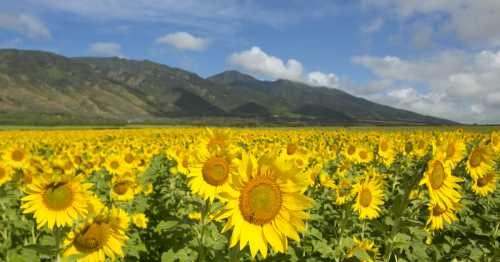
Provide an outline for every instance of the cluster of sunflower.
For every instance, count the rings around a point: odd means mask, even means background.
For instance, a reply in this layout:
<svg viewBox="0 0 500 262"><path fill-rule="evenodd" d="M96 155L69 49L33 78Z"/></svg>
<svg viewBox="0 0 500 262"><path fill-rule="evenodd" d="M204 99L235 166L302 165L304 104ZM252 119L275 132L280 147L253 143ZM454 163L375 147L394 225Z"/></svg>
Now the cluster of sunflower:
<svg viewBox="0 0 500 262"><path fill-rule="evenodd" d="M161 156L175 164L166 164L168 172L158 174L186 182L192 194L202 200L203 205L189 214L190 220L199 220L202 228L213 222L227 238L227 248L237 254L248 247L250 259L291 254L290 246L313 245L312 251L302 246L302 254L324 253L322 259L350 259L355 257L363 261L385 260L390 260L395 248L380 235L392 240L400 230L401 217L406 216L424 229L430 238L445 230L447 225L460 221L465 195L472 194L477 199L490 199L497 189L500 155L500 132L433 131L415 130L402 131L358 130L276 130L169 128L164 129L3 132L0 136L0 187L21 191L19 208L26 217L34 219L38 230L44 230L54 235L58 255L80 261L102 261L127 256L124 250L133 232L149 230L148 224L162 218L149 221L147 209L136 206L137 201L150 198L153 191L160 191L164 185L146 175L155 158ZM324 245L338 245L340 250L334 252L318 244L320 237L314 231L315 227L323 227L321 220L334 222L331 227L320 229L339 238ZM203 229L200 234L198 257L203 259ZM388 218L391 226L380 227ZM421 211L421 206L427 206L426 212ZM169 214L176 216L175 209Z"/></svg>

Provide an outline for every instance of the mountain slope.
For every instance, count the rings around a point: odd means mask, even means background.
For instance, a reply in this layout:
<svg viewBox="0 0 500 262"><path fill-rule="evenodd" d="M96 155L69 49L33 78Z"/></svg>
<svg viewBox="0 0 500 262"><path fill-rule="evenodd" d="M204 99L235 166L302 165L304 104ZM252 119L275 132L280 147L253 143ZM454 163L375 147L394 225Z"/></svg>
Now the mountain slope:
<svg viewBox="0 0 500 262"><path fill-rule="evenodd" d="M314 87L286 80L263 81L236 71L227 71L205 79L191 72L145 60L141 61L116 58L96 58L90 57L70 58L46 52L8 49L0 49L0 122L5 119L37 119L42 115L54 115L62 119L109 119L119 121L138 121L161 122L168 118L193 117L203 118L224 117L224 119L237 118L242 123L247 118L266 123L349 124L377 123L394 124L452 124L452 122L378 104L356 97L337 89Z"/></svg>

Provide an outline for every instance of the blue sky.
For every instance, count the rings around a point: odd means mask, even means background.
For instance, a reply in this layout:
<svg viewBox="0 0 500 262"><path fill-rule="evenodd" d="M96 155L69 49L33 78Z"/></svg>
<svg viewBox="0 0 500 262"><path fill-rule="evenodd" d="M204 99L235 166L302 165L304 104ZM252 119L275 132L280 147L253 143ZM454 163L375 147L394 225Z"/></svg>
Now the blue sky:
<svg viewBox="0 0 500 262"><path fill-rule="evenodd" d="M21 0L0 4L0 47L45 50L68 56L119 56L132 59L147 59L192 71L204 77L231 69L237 69L263 79L285 78L317 86L336 88L385 104L468 123L500 123L500 15L500 1L494 0L475 1L471 0L370 0L254 1L218 0L210 1L190 0L182 1L160 0L90 0L86 1L66 0Z"/></svg>

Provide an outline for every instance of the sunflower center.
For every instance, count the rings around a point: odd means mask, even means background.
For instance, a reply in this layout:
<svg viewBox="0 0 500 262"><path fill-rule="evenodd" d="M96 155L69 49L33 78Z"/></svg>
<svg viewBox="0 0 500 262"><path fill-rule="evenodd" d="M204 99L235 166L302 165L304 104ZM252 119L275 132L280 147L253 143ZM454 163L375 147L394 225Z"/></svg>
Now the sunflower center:
<svg viewBox="0 0 500 262"><path fill-rule="evenodd" d="M449 143L447 147L447 152L446 150L447 158L450 158L454 156L456 150L455 149L455 144L453 143Z"/></svg>
<svg viewBox="0 0 500 262"><path fill-rule="evenodd" d="M209 184L213 186L219 186L225 183L229 175L229 166L225 159L218 157L213 157L207 161L206 161L202 169L202 174L205 181Z"/></svg>
<svg viewBox="0 0 500 262"><path fill-rule="evenodd" d="M0 179L4 178L6 176L6 172L4 168L2 167L0 167Z"/></svg>
<svg viewBox="0 0 500 262"><path fill-rule="evenodd" d="M481 164L482 160L482 156L480 150L476 149L471 153L471 155L469 161L471 167L475 168L479 166Z"/></svg>
<svg viewBox="0 0 500 262"><path fill-rule="evenodd" d="M121 195L125 194L128 190L129 186L129 183L127 182L118 182L120 183L116 183L113 187L113 190L116 194Z"/></svg>
<svg viewBox="0 0 500 262"><path fill-rule="evenodd" d="M11 159L15 161L22 161L24 158L24 153L22 151L18 150L14 150L11 154Z"/></svg>
<svg viewBox="0 0 500 262"><path fill-rule="evenodd" d="M110 162L110 167L113 169L118 169L120 165L119 165L118 161L117 161L114 160Z"/></svg>
<svg viewBox="0 0 500 262"><path fill-rule="evenodd" d="M133 155L129 153L127 153L124 158L125 162L129 164L133 162L135 159Z"/></svg>
<svg viewBox="0 0 500 262"><path fill-rule="evenodd" d="M86 253L91 253L99 250L104 247L112 232L112 229L110 225L106 223L93 223L84 230L76 237L74 241L74 245L79 252Z"/></svg>
<svg viewBox="0 0 500 262"><path fill-rule="evenodd" d="M380 147L381 151L387 151L388 147L387 140L386 142L385 140L381 142Z"/></svg>
<svg viewBox="0 0 500 262"><path fill-rule="evenodd" d="M67 171L71 170L73 167L73 163L71 161L67 161L65 164L63 169Z"/></svg>
<svg viewBox="0 0 500 262"><path fill-rule="evenodd" d="M257 177L247 183L241 192L239 205L242 215L247 222L258 225L262 225L272 221L281 209L282 199L281 190L277 184L269 178L261 177Z"/></svg>
<svg viewBox="0 0 500 262"><path fill-rule="evenodd" d="M438 189L443 185L446 175L444 168L441 162L439 161L435 161L432 166L432 170L429 175L429 179L432 189L438 190L436 189Z"/></svg>
<svg viewBox="0 0 500 262"><path fill-rule="evenodd" d="M361 206L365 207L369 207L371 202L372 202L372 194L370 190L366 188L363 188L360 193L360 202Z"/></svg>
<svg viewBox="0 0 500 262"><path fill-rule="evenodd" d="M182 167L187 168L188 168L189 164L188 159L184 158L182 161Z"/></svg>
<svg viewBox="0 0 500 262"><path fill-rule="evenodd" d="M364 160L368 158L368 153L364 150L362 151L360 151L359 156L362 157L360 158Z"/></svg>
<svg viewBox="0 0 500 262"><path fill-rule="evenodd" d="M296 152L297 148L298 147L294 144L288 144L287 147L287 154L290 155L294 154Z"/></svg>
<svg viewBox="0 0 500 262"><path fill-rule="evenodd" d="M447 210L442 208L441 208L437 205L433 207L433 212L432 210L433 216L439 216L445 212Z"/></svg>
<svg viewBox="0 0 500 262"><path fill-rule="evenodd" d="M477 186L482 187L483 187L489 184L493 179L495 174L492 172L482 177L477 180Z"/></svg>
<svg viewBox="0 0 500 262"><path fill-rule="evenodd" d="M350 156L351 155L355 153L356 147L352 145L349 145L347 152Z"/></svg>
<svg viewBox="0 0 500 262"><path fill-rule="evenodd" d="M66 209L72 204L73 200L73 192L67 183L62 182L60 183L56 183L49 185L43 195L44 204L45 203L49 209L57 211Z"/></svg>

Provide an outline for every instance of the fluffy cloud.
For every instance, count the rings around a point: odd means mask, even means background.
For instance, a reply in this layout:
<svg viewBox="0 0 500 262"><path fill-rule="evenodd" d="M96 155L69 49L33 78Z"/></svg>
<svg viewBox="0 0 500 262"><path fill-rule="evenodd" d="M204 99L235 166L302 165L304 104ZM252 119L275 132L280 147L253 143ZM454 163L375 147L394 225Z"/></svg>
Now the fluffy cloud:
<svg viewBox="0 0 500 262"><path fill-rule="evenodd" d="M180 50L198 51L202 51L206 49L209 44L209 40L205 38L199 37L194 36L186 32L177 32L175 33L168 34L157 39L156 40L157 43L165 44L170 45Z"/></svg>
<svg viewBox="0 0 500 262"><path fill-rule="evenodd" d="M89 45L89 53L93 55L100 56L104 56L108 57L113 56L120 57L124 57L124 56L121 52L121 48L122 48L120 44L111 42L97 42Z"/></svg>
<svg viewBox="0 0 500 262"><path fill-rule="evenodd" d="M397 0L362 0L363 4L368 7L375 7L381 10L389 10L394 13L405 21L410 21L415 17L424 15L433 20L441 29L451 31L461 40L467 43L480 46L500 46L500 15L500 1L496 0L481 0L477 1L467 0L407 0L403 1Z"/></svg>
<svg viewBox="0 0 500 262"><path fill-rule="evenodd" d="M0 29L3 29L16 31L34 39L39 38L51 38L51 32L43 22L37 18L29 15L23 14L16 15L6 14L0 14Z"/></svg>
<svg viewBox="0 0 500 262"><path fill-rule="evenodd" d="M367 56L353 57L353 63L364 66L372 71L380 80L387 81L388 85L382 90L383 94L378 94L371 97L378 101L423 113L448 118L467 123L479 122L484 123L500 123L500 86L500 52L485 51L474 53L469 53L461 51L445 51L434 58L416 60L406 60L392 56L381 57Z"/></svg>
<svg viewBox="0 0 500 262"><path fill-rule="evenodd" d="M289 59L285 62L279 58L268 54L258 47L255 46L250 49L235 53L232 54L229 58L229 62L232 64L240 67L247 72L260 76L278 79L286 79L305 83L314 86L318 86L334 88L340 88L340 80L334 73L324 73L317 71L310 72L304 75L304 72L302 63L294 59Z"/></svg>
<svg viewBox="0 0 500 262"><path fill-rule="evenodd" d="M251 73L268 77L295 80L300 80L302 76L303 68L302 64L298 61L294 59L289 59L285 64L280 58L267 54L258 47L254 46L251 49L232 54L229 59L231 64L237 65L250 72Z"/></svg>
<svg viewBox="0 0 500 262"><path fill-rule="evenodd" d="M332 73L326 74L318 71L314 71L307 74L307 83L308 83L315 86L322 86L336 88L340 88L340 80L336 75Z"/></svg>

